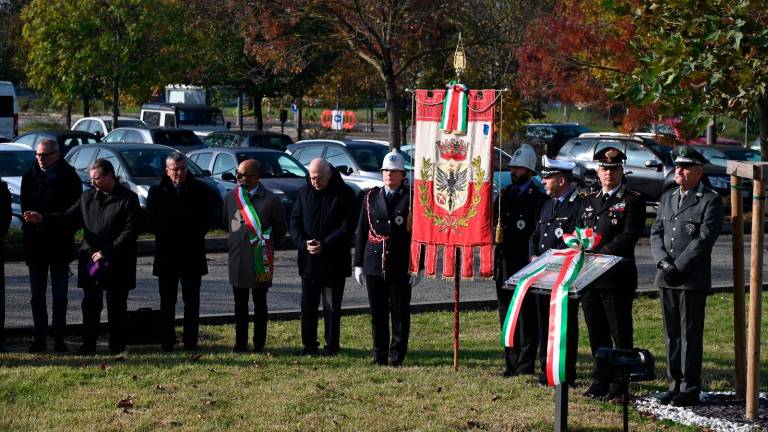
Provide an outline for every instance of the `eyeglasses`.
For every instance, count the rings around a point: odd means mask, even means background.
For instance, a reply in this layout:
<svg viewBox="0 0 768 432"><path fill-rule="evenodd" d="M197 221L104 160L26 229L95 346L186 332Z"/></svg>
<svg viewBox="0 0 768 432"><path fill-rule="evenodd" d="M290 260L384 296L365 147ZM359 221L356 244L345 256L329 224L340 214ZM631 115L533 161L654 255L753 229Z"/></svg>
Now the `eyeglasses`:
<svg viewBox="0 0 768 432"><path fill-rule="evenodd" d="M35 156L39 158L43 159L47 158L52 155L58 153L56 150L44 153L36 153Z"/></svg>
<svg viewBox="0 0 768 432"><path fill-rule="evenodd" d="M172 167L167 167L166 166L167 170L174 172L180 172L188 170L186 166L182 166L180 167L176 167L170 168Z"/></svg>
<svg viewBox="0 0 768 432"><path fill-rule="evenodd" d="M236 172L236 178L240 179L243 178L253 177L257 175L253 174L245 174L238 172Z"/></svg>

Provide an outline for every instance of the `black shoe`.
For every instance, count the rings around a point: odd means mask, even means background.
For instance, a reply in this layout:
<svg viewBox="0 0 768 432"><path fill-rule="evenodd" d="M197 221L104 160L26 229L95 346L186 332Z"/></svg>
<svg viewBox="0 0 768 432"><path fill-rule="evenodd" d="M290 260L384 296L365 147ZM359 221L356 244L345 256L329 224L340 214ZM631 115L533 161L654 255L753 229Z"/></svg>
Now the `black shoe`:
<svg viewBox="0 0 768 432"><path fill-rule="evenodd" d="M679 393L671 391L666 391L661 394L658 398L658 402L663 405L667 405L670 404L675 397Z"/></svg>
<svg viewBox="0 0 768 432"><path fill-rule="evenodd" d="M233 352L238 353L244 353L248 351L247 345L235 345L233 348Z"/></svg>
<svg viewBox="0 0 768 432"><path fill-rule="evenodd" d="M96 345L94 344L88 343L84 343L76 350L81 354L94 354L96 351Z"/></svg>
<svg viewBox="0 0 768 432"><path fill-rule="evenodd" d="M29 353L36 353L45 352L47 349L47 345L45 340L43 339L36 339L33 343L28 350Z"/></svg>
<svg viewBox="0 0 768 432"><path fill-rule="evenodd" d="M391 366L396 368L402 366L403 362L403 360L399 359L393 359L389 362Z"/></svg>
<svg viewBox="0 0 768 432"><path fill-rule="evenodd" d="M161 351L166 352L173 352L174 350L174 345L171 345L161 344Z"/></svg>
<svg viewBox="0 0 768 432"><path fill-rule="evenodd" d="M113 354L119 354L125 351L126 351L126 345L122 344L124 345L110 345L110 352Z"/></svg>
<svg viewBox="0 0 768 432"><path fill-rule="evenodd" d="M0 353L6 353L8 352L6 348L2 345L0 345Z"/></svg>
<svg viewBox="0 0 768 432"><path fill-rule="evenodd" d="M512 377L516 375L516 373L512 370L508 368L506 368L498 374L503 377Z"/></svg>
<svg viewBox="0 0 768 432"><path fill-rule="evenodd" d="M339 352L339 348L333 348L325 347L323 350L323 355L325 356L332 357L337 356Z"/></svg>
<svg viewBox="0 0 768 432"><path fill-rule="evenodd" d="M318 348L313 348L305 347L300 351L299 355L304 356L314 356L319 355L320 352L319 352Z"/></svg>
<svg viewBox="0 0 768 432"><path fill-rule="evenodd" d="M199 349L197 343L193 343L195 344L184 344L184 348L182 348L186 351L198 351Z"/></svg>
<svg viewBox="0 0 768 432"><path fill-rule="evenodd" d="M605 397L607 400L614 401L623 401L624 395L625 385L617 385L611 387L609 391ZM629 400L629 393L627 396Z"/></svg>
<svg viewBox="0 0 768 432"><path fill-rule="evenodd" d="M548 386L548 381L546 375L542 373L541 372L538 376L538 383L543 386Z"/></svg>
<svg viewBox="0 0 768 432"><path fill-rule="evenodd" d="M382 359L375 359L371 360L370 364L372 365L385 366L388 364L386 358Z"/></svg>
<svg viewBox="0 0 768 432"><path fill-rule="evenodd" d="M698 393L680 393L674 397L671 402L671 405L678 407L697 406L701 403Z"/></svg>
<svg viewBox="0 0 768 432"><path fill-rule="evenodd" d="M583 397L584 396L595 399L605 397L609 393L609 389L606 387L596 383L592 383L588 389L583 393Z"/></svg>
<svg viewBox="0 0 768 432"><path fill-rule="evenodd" d="M59 353L65 353L69 352L69 349L67 345L63 339L56 339L54 343L54 350Z"/></svg>

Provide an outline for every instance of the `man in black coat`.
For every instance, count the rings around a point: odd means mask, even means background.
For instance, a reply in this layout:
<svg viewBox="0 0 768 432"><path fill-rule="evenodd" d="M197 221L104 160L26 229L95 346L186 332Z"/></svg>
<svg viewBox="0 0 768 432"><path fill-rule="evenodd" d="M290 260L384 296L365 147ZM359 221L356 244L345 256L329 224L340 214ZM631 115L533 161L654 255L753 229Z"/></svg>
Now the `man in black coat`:
<svg viewBox="0 0 768 432"><path fill-rule="evenodd" d="M645 227L645 203L640 194L627 188L622 182L624 173L623 169L624 153L613 147L606 147L596 153L594 159L598 164L598 174L602 190L590 194L584 201L579 222L580 227L593 228L602 238L593 251L595 253L618 256L625 258L581 296L581 302L588 330L591 350L593 357L599 348L610 348L633 349L632 303L637 286L637 269L634 257L635 246ZM583 395L594 398L606 396L611 400L623 396L623 386L615 385L611 388L607 371L597 369L597 362L593 362L592 383Z"/></svg>
<svg viewBox="0 0 768 432"><path fill-rule="evenodd" d="M12 212L11 208L12 202L12 198L6 182L0 180L0 258L2 258L2 264L0 264L0 352L4 352L3 344L5 337L4 331L5 317L5 273L4 269L5 255L5 236L7 235L12 217Z"/></svg>
<svg viewBox="0 0 768 432"><path fill-rule="evenodd" d="M165 351L172 351L176 342L176 334L174 322L179 281L181 283L184 306L183 342L185 349L192 350L197 349L199 323L200 289L202 276L208 273L205 249L205 235L214 223L214 209L219 201L213 199L211 191L205 184L188 174L186 157L180 153L171 153L166 159L166 175L162 177L160 184L150 188L147 200L147 211L150 227L155 236L155 251L153 273L158 279L163 326L161 340L161 348Z"/></svg>
<svg viewBox="0 0 768 432"><path fill-rule="evenodd" d="M504 282L527 264L530 259L528 243L535 229L539 210L546 196L534 183L536 156L532 147L524 143L514 153L509 163L512 184L503 190L493 206L502 234L502 241L496 245L494 257L495 261L495 279L500 321L502 328L515 290L505 289ZM534 374L535 368L536 354L539 342L536 294L530 292L524 298L515 331L513 348L505 348L505 368L501 375L510 376L522 374Z"/></svg>
<svg viewBox="0 0 768 432"><path fill-rule="evenodd" d="M350 245L357 221L355 192L344 183L339 171L322 159L317 158L310 163L308 184L299 190L291 213L289 233L298 249L298 266L302 282L301 319L303 354L314 354L318 352L317 330L317 310L322 295L325 327L326 354L337 355L339 348L341 307L345 281L351 274L351 260Z"/></svg>
<svg viewBox="0 0 768 432"><path fill-rule="evenodd" d="M420 282L419 276L410 276L408 272L410 252L411 232L407 224L410 207L410 189L405 182L404 157L394 150L385 156L381 170L384 184L382 188L373 188L366 194L360 216L355 246L355 278L359 284L367 287L371 315L373 344L373 363L386 366L389 356L392 366L400 366L404 361L408 347L410 324L410 304L412 287ZM392 331L390 339L390 315Z"/></svg>
<svg viewBox="0 0 768 432"><path fill-rule="evenodd" d="M679 187L666 191L661 198L656 219L651 229L651 252L657 264L656 284L660 287L664 335L668 369L668 375L671 380L669 390L660 396L660 403L681 406L696 405L700 403L701 379L706 296L711 292L711 255L713 246L721 231L723 220L723 207L719 193L704 186L702 182L704 158L699 152L687 146L678 146L673 152L675 167L675 181Z"/></svg>
<svg viewBox="0 0 768 432"><path fill-rule="evenodd" d="M138 196L117 181L113 165L105 159L96 159L90 167L89 174L93 188L83 193L78 201L64 212L43 214L32 211L24 211L24 220L28 223L49 225L53 229L73 225L82 226L84 232L82 244L78 252L78 286L84 289L82 304L83 322L83 345L78 349L83 354L95 353L104 294L106 290L109 331L109 348L114 353L124 352L126 345L127 298L129 290L135 288L136 274L136 239L140 230L138 226L140 210Z"/></svg>
<svg viewBox="0 0 768 432"><path fill-rule="evenodd" d="M74 225L54 229L50 226L24 223L22 227L25 257L30 277L31 293L31 303L34 331L34 342L28 350L33 353L47 350L48 319L46 299L47 278L50 271L52 294L52 321L54 336L54 350L65 353L68 349L64 341L68 300L69 264L74 257ZM40 213L55 213L65 211L78 201L82 192L82 182L75 170L62 158L56 141L47 139L40 142L36 149L36 162L22 178L20 198L22 211L34 211Z"/></svg>
<svg viewBox="0 0 768 432"><path fill-rule="evenodd" d="M532 260L550 249L562 249L566 248L562 235L573 232L577 225L582 198L571 185L572 171L575 166L574 162L553 160L544 156L541 174L543 184L548 197L542 205L536 227L529 242L529 252ZM568 299L566 354L566 381L570 387L575 384L578 343L578 299ZM538 382L547 385L546 364L548 341L550 305L550 292L536 294L538 315L539 352L541 372Z"/></svg>

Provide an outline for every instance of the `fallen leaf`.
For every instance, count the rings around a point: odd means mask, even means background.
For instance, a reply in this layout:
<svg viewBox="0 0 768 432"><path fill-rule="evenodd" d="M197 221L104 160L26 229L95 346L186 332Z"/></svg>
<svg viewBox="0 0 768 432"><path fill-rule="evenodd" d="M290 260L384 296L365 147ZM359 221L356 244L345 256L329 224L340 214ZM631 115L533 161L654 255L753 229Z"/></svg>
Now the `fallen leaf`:
<svg viewBox="0 0 768 432"><path fill-rule="evenodd" d="M468 420L466 424L468 428L473 428L485 430L487 428L486 427L483 423L478 420Z"/></svg>
<svg viewBox="0 0 768 432"><path fill-rule="evenodd" d="M117 406L119 408L133 408L134 404L134 402L131 395L127 397L118 401Z"/></svg>
<svg viewBox="0 0 768 432"><path fill-rule="evenodd" d="M192 361L196 361L202 358L203 356L203 354L201 353L199 353L195 355L191 358Z"/></svg>
<svg viewBox="0 0 768 432"><path fill-rule="evenodd" d="M134 381L137 381L138 380L138 376L134 374L132 377L133 382Z"/></svg>
<svg viewBox="0 0 768 432"><path fill-rule="evenodd" d="M441 393L443 389L442 385L441 387L440 385L437 389L437 393Z"/></svg>
<svg viewBox="0 0 768 432"><path fill-rule="evenodd" d="M271 352L267 352L266 355L266 357L272 357L272 353Z"/></svg>
<svg viewBox="0 0 768 432"><path fill-rule="evenodd" d="M211 368L210 367L209 372L215 373L216 371L216 369L215 368Z"/></svg>
<svg viewBox="0 0 768 432"><path fill-rule="evenodd" d="M118 356L112 359L115 361L125 361L126 359L124 355L119 355L121 356Z"/></svg>
<svg viewBox="0 0 768 432"><path fill-rule="evenodd" d="M205 405L209 405L210 406L215 405L216 401L211 399L206 399L204 402Z"/></svg>
<svg viewBox="0 0 768 432"><path fill-rule="evenodd" d="M163 385L159 384L157 385L155 386L157 387L155 387L157 391L164 391L165 389Z"/></svg>
<svg viewBox="0 0 768 432"><path fill-rule="evenodd" d="M496 401L502 399L502 396L498 395L493 395L491 399L492 401Z"/></svg>
<svg viewBox="0 0 768 432"><path fill-rule="evenodd" d="M111 368L109 367L111 366L106 365L108 364L103 363L100 365L100 369L105 371Z"/></svg>
<svg viewBox="0 0 768 432"><path fill-rule="evenodd" d="M394 381L396 383L402 383L402 379L398 378L395 378Z"/></svg>

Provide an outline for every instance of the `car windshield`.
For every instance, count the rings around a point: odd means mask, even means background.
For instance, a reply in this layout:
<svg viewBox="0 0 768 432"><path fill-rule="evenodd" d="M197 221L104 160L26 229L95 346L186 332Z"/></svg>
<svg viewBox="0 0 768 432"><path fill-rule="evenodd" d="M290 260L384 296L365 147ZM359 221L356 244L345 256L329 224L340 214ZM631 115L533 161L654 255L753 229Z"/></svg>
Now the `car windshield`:
<svg viewBox="0 0 768 432"><path fill-rule="evenodd" d="M145 126L144 122L138 119L118 119L118 123L120 127L138 127ZM104 120L104 124L110 132L112 129L112 120Z"/></svg>
<svg viewBox="0 0 768 432"><path fill-rule="evenodd" d="M249 159L255 159L259 161L261 165L261 178L306 178L308 174L307 170L294 159L290 156L284 153L263 151L265 152L240 152L236 154L237 159L239 163Z"/></svg>
<svg viewBox="0 0 768 432"><path fill-rule="evenodd" d="M224 120L221 112L217 109L179 109L179 125L196 126L224 126Z"/></svg>
<svg viewBox="0 0 768 432"><path fill-rule="evenodd" d="M760 161L761 157L760 152L750 149L735 149L731 150L724 150L725 155L728 160L747 161Z"/></svg>
<svg viewBox="0 0 768 432"><path fill-rule="evenodd" d="M350 145L348 148L353 157L362 171L369 171L378 172L383 162L385 155L391 151L387 145L373 144L359 144L357 145ZM405 169L408 170L412 169L412 159L406 152L400 152L405 161Z"/></svg>
<svg viewBox="0 0 768 432"><path fill-rule="evenodd" d="M132 150L123 150L119 152L126 163L128 172L135 178L156 177L162 177L165 173L165 162L168 155L176 151L168 149L134 149ZM203 171L191 161L187 159L188 172L196 177L203 175Z"/></svg>
<svg viewBox="0 0 768 432"><path fill-rule="evenodd" d="M201 140L195 135L193 131L187 130L156 130L152 132L153 143L171 146L202 146L203 144Z"/></svg>
<svg viewBox="0 0 768 432"><path fill-rule="evenodd" d="M0 177L14 177L23 176L31 167L35 160L35 155L34 151L26 150L21 151L0 151Z"/></svg>

